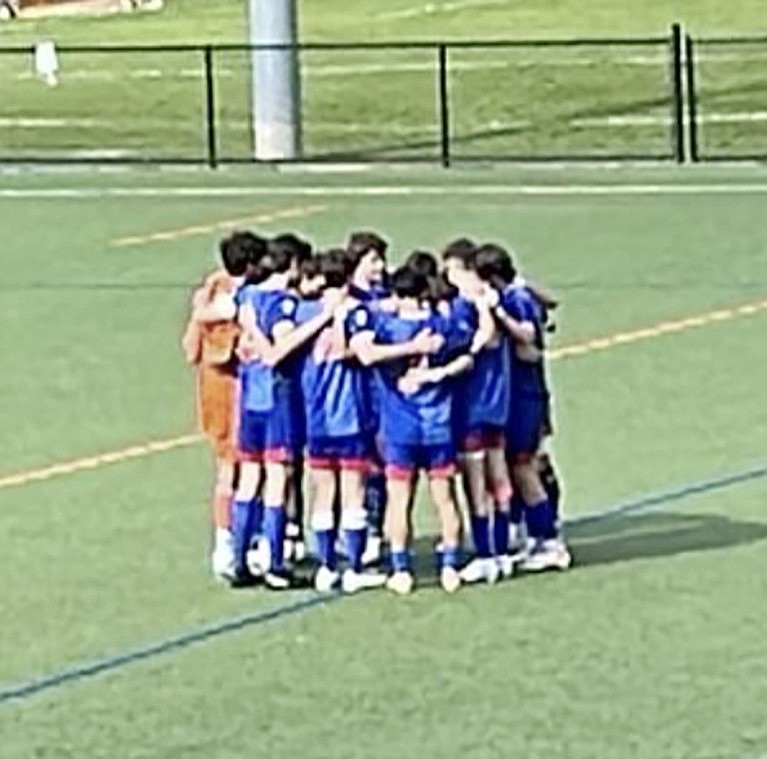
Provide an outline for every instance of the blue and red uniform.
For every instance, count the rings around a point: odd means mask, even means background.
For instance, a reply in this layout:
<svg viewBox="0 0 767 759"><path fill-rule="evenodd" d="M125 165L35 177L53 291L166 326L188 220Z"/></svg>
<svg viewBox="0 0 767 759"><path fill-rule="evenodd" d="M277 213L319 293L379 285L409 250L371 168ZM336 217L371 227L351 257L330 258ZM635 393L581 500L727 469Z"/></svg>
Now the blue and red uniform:
<svg viewBox="0 0 767 759"><path fill-rule="evenodd" d="M445 344L439 353L424 359L416 357L389 362L377 369L376 376L382 404L381 431L387 475L391 477L409 478L419 469L425 469L431 477L446 477L454 474L456 462L456 450L453 431L453 398L454 384L450 381L425 385L413 394L403 394L398 387L398 381L411 367L423 361L426 366L443 366L470 347L473 334L473 327L463 319L452 316L448 318L426 310L412 318L383 314L379 318L376 327L376 342L380 344L398 344L407 342L426 327L445 338Z"/></svg>
<svg viewBox="0 0 767 759"><path fill-rule="evenodd" d="M243 460L260 461L287 462L293 459L300 443L299 427L294 396L295 386L291 379L289 367L281 366L273 368L257 360L241 364L240 371L240 418L239 441L240 455ZM271 340L275 325L284 321L295 323L298 303L296 296L283 290L271 290L249 284L239 292L238 301L240 307L251 307L255 313L257 327Z"/></svg>
<svg viewBox="0 0 767 759"><path fill-rule="evenodd" d="M345 357L345 345L338 345L334 335L336 326L332 323L318 335L306 357L302 375L302 384L305 406L309 464L315 468L368 470L370 456L370 439L366 423L367 413L363 373L358 365ZM319 313L321 306L318 302L313 316Z"/></svg>
<svg viewBox="0 0 767 759"><path fill-rule="evenodd" d="M542 355L538 360L529 361L519 357L516 350L512 345L510 378L511 388L507 432L508 449L516 462L523 463L530 460L538 451L547 427L549 416L549 395ZM500 304L509 315L519 321L532 323L535 330L534 347L542 354L544 349L544 329L540 307L531 292L525 287L510 286L501 293Z"/></svg>

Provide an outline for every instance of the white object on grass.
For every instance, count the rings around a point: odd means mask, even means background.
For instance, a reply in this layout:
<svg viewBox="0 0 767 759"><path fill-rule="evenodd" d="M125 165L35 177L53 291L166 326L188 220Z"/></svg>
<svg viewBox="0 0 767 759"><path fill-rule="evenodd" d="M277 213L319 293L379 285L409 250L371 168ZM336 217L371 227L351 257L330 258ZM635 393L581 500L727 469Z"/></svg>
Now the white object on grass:
<svg viewBox="0 0 767 759"><path fill-rule="evenodd" d="M34 53L35 61L35 68L38 75L50 86L56 86L58 83L58 76L59 66L58 55L55 43L50 40L43 40L36 44Z"/></svg>

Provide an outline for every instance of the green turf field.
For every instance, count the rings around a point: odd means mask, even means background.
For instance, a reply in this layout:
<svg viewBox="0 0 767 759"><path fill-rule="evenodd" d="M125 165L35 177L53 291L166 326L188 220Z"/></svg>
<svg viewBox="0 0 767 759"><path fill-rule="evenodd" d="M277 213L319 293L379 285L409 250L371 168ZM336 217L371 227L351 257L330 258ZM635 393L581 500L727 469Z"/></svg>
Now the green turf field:
<svg viewBox="0 0 767 759"><path fill-rule="evenodd" d="M767 232L759 222L767 193L767 172L588 170L347 173L343 174L197 173L18 174L0 177L0 228L2 235L0 426L4 431L0 472L0 583L0 755L4 759L307 757L409 757L569 759L757 759L767 752L765 697L767 418L764 334L767 323ZM617 334L634 334L552 362L557 408L556 452L566 479L568 517L598 516L568 528L578 566L569 575L521 579L448 597L429 585L430 557L421 555L423 588L406 600L379 594L317 603L311 594L230 593L209 579L206 495L211 471L204 446L188 445L20 484L7 475L188 434L192 429L192 381L177 348L189 290L210 267L217 233L186 229L287 210L303 218L256 225L265 232L294 227L324 245L341 240L350 226L374 226L391 235L398 257L414 246L437 246L461 232L512 243L528 275L556 289L565 300L554 350ZM421 534L428 534L432 520L421 503ZM702 319L662 330L657 325L702 315ZM157 232L176 233L164 240L144 239Z"/></svg>
<svg viewBox="0 0 767 759"><path fill-rule="evenodd" d="M303 41L316 43L424 40L440 41L586 37L648 37L646 45L451 49L447 57L453 157L631 156L672 157L668 27L678 20L694 35L758 33L762 27L759 0L720 2L593 2L521 3L508 0L441 0L435 3L357 1L352 12L346 0L308 0L301 4ZM204 161L206 156L205 99L202 51L176 52L62 53L60 87L48 88L33 76L28 51L1 55L0 98L0 156L139 159L160 157ZM305 156L330 160L438 159L440 144L437 93L437 48L417 50L308 51L302 58ZM246 40L243 1L206 2L170 0L163 12L116 18L19 22L0 26L0 47L26 46L45 36L65 45L99 44L237 43ZM703 46L698 52L702 124L701 155L709 157L767 152L767 106L764 69L767 42L741 46ZM247 160L251 156L249 70L246 52L217 52L214 56L219 155L226 160Z"/></svg>

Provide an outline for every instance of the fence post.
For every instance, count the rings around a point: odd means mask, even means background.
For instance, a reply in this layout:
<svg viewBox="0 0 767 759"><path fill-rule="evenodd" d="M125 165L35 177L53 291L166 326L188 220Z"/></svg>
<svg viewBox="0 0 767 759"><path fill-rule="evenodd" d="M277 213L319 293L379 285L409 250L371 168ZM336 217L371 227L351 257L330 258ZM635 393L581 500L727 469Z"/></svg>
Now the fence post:
<svg viewBox="0 0 767 759"><path fill-rule="evenodd" d="M671 75L672 95L671 99L672 107L672 127L671 132L673 156L678 163L683 163L685 158L684 111L684 103L682 85L682 35L680 23L674 23L671 28Z"/></svg>
<svg viewBox="0 0 767 759"><path fill-rule="evenodd" d="M446 44L442 43L438 48L438 100L440 127L440 149L441 163L444 168L448 168L451 162L450 151L450 117L448 87L448 72L447 67L448 49Z"/></svg>
<svg viewBox="0 0 767 759"><path fill-rule="evenodd" d="M685 62L687 97L688 135L689 157L692 162L699 162L698 141L697 98L697 89L695 65L695 58L694 43L690 35L686 35L685 40Z"/></svg>
<svg viewBox="0 0 767 759"><path fill-rule="evenodd" d="M213 68L213 50L211 45L207 45L204 49L205 83L206 105L207 139L207 161L210 168L214 169L218 167L217 144L217 135L215 93L215 84Z"/></svg>

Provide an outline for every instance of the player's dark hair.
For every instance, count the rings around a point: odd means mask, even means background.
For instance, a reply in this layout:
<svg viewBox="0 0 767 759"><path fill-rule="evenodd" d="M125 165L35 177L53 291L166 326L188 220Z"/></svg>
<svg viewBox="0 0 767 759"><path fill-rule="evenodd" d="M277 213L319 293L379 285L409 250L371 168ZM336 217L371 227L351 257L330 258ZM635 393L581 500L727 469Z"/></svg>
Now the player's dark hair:
<svg viewBox="0 0 767 759"><path fill-rule="evenodd" d="M238 243L234 236L230 236L220 241L219 246L219 253L224 269L231 275L236 277L243 276L246 272L248 265L248 253L244 246Z"/></svg>
<svg viewBox="0 0 767 759"><path fill-rule="evenodd" d="M470 238L458 238L447 245L443 251L442 256L443 261L454 259L462 262L464 266L468 269L474 268L478 247Z"/></svg>
<svg viewBox="0 0 767 759"><path fill-rule="evenodd" d="M443 273L437 275L429 278L429 299L434 306L441 302L453 300L459 293L458 289L447 280Z"/></svg>
<svg viewBox="0 0 767 759"><path fill-rule="evenodd" d="M240 276L245 275L250 281L251 275L258 269L267 250L267 240L249 231L236 231L220 242L220 251L222 262L227 271L234 276Z"/></svg>
<svg viewBox="0 0 767 759"><path fill-rule="evenodd" d="M321 274L319 256L317 255L313 255L300 263L300 276L306 279L313 279Z"/></svg>
<svg viewBox="0 0 767 759"><path fill-rule="evenodd" d="M392 291L399 297L406 298L416 298L421 299L428 296L429 292L428 278L424 275L405 265L398 268L392 275L390 283Z"/></svg>
<svg viewBox="0 0 767 759"><path fill-rule="evenodd" d="M346 251L342 249L332 249L323 253L318 257L320 273L324 276L326 287L337 288L343 287L347 284L350 272L350 267Z"/></svg>
<svg viewBox="0 0 767 759"><path fill-rule="evenodd" d="M388 248L388 244L386 240L375 232L365 231L359 231L351 234L348 240L346 248L348 258L352 271L356 269L363 257L372 251L376 253L385 259Z"/></svg>
<svg viewBox="0 0 767 759"><path fill-rule="evenodd" d="M283 233L273 238L271 242L283 246L289 250L293 261L299 266L305 261L311 258L313 250L311 243L293 233Z"/></svg>
<svg viewBox="0 0 767 759"><path fill-rule="evenodd" d="M272 239L268 241L267 252L262 261L266 267L270 269L272 273L277 273L281 274L289 271L295 260L295 250L291 244Z"/></svg>
<svg viewBox="0 0 767 759"><path fill-rule="evenodd" d="M496 244L484 244L477 249L475 261L475 268L479 277L483 280L490 283L496 287L503 287L512 283L517 273L510 254L505 248Z"/></svg>
<svg viewBox="0 0 767 759"><path fill-rule="evenodd" d="M439 266L436 258L431 252L420 250L416 250L411 253L406 260L404 265L421 274L428 278L432 278L437 276L439 272Z"/></svg>

